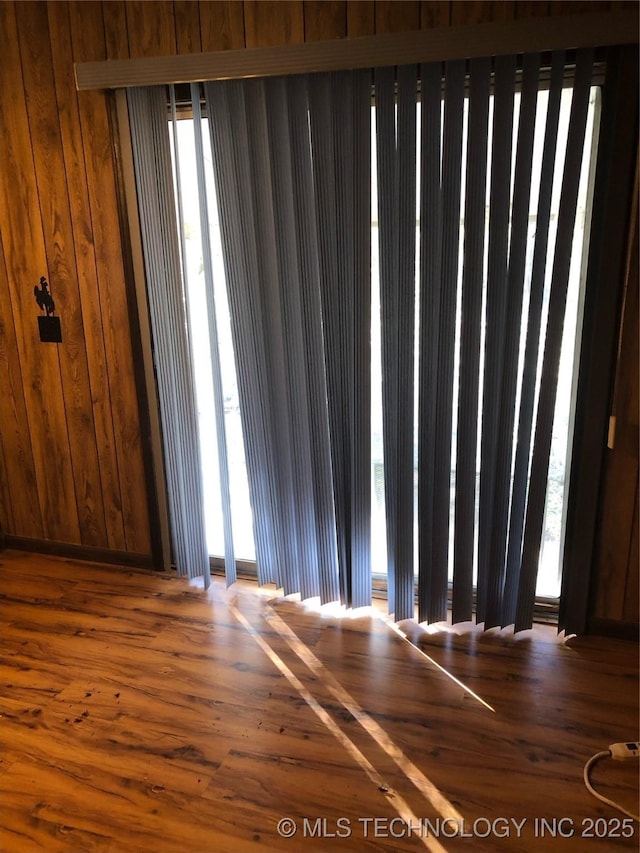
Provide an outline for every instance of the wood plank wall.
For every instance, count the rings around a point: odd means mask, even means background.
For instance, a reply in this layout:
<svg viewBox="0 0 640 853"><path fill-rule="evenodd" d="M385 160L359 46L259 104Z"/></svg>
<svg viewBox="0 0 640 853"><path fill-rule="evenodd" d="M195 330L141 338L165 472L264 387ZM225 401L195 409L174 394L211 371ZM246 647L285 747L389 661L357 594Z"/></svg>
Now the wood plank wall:
<svg viewBox="0 0 640 853"><path fill-rule="evenodd" d="M611 408L616 418L613 446L605 452L603 484L595 562L594 602L592 618L593 628L603 630L612 622L639 623L638 609L640 598L640 572L638 494L640 430L639 369L639 319L638 172L636 172L635 190L636 204L632 217L628 249L628 260L618 359Z"/></svg>
<svg viewBox="0 0 640 853"><path fill-rule="evenodd" d="M0 354L7 367L0 372L1 438L4 462L0 523L6 534L138 554L150 554L149 519L141 443L139 410L132 368L133 362L108 105L104 94L75 92L73 61L106 56L101 4L0 3L0 30L3 34L4 54L0 69L0 229L3 262L0 271ZM42 275L48 279L61 321L64 341L61 345L39 343L34 287Z"/></svg>
<svg viewBox="0 0 640 853"><path fill-rule="evenodd" d="M0 31L3 35L3 56L0 65L0 422L0 529L12 536L148 557L151 553L150 518L143 449L145 439L136 387L126 267L121 229L108 97L102 92L75 92L72 62L255 47L547 15L600 12L624 6L626 0L551 0L506 2L447 0L256 0L209 2L190 0L107 0L100 2L0 2ZM61 318L64 341L61 345L39 343L33 287L46 275ZM614 616L623 618L619 605Z"/></svg>

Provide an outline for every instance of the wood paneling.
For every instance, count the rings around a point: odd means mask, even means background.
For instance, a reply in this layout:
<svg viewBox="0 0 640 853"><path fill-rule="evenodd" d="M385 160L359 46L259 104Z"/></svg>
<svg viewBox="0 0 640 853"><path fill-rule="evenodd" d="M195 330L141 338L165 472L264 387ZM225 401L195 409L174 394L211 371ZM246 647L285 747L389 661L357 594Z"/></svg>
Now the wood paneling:
<svg viewBox="0 0 640 853"><path fill-rule="evenodd" d="M639 527L640 505L640 489L637 482L629 550L629 555L624 602L622 617L622 621L636 624L640 621L638 612L640 599L640 548Z"/></svg>
<svg viewBox="0 0 640 853"><path fill-rule="evenodd" d="M131 58L139 58L147 56L153 56L172 55L176 54L176 35L173 2L169 0L153 0L149 3L142 0L126 0L126 13L129 50Z"/></svg>
<svg viewBox="0 0 640 853"><path fill-rule="evenodd" d="M10 369L2 374L3 396L0 432L9 495L4 488L0 521L7 534L93 548L151 553L146 489L139 434L139 413L132 369L131 332L127 310L109 118L104 94L83 95L80 107L74 84L70 15L75 19L77 54L105 57L115 38L106 39L102 3L3 3L0 7L0 25L8 41L0 71L0 123L5 140L0 148L0 229L2 233L2 293L0 349ZM42 274L48 278L62 326L63 342L59 345L39 343L34 288Z"/></svg>
<svg viewBox="0 0 640 853"><path fill-rule="evenodd" d="M374 0L361 0L361 2L347 2L347 36L351 38L357 37L370 36L374 34L375 26Z"/></svg>
<svg viewBox="0 0 640 853"><path fill-rule="evenodd" d="M421 29L429 29L449 26L451 22L451 14L450 3L445 0L422 0L420 7L420 23Z"/></svg>
<svg viewBox="0 0 640 853"><path fill-rule="evenodd" d="M200 52L202 48L199 4L197 0L175 0L174 5L176 44L178 54L187 54Z"/></svg>
<svg viewBox="0 0 640 853"><path fill-rule="evenodd" d="M516 0L515 5L515 19L526 19L532 17L546 17L549 13L549 7L550 3L546 0Z"/></svg>
<svg viewBox="0 0 640 853"><path fill-rule="evenodd" d="M114 431L120 488L120 502L123 516L126 550L144 553L150 550L149 518L145 490L145 477L140 440L140 423L133 371L133 360L125 280L115 173L111 140L112 132L106 96L100 92L80 92L78 96L80 118L97 274L97 296L100 304L106 354L111 413L119 428ZM87 3L70 3L70 14L73 60L80 61L96 57L103 48L102 32Z"/></svg>
<svg viewBox="0 0 640 853"><path fill-rule="evenodd" d="M202 50L206 52L231 49L239 49L245 47L245 12L243 3L236 0L226 0L222 2L208 2L208 0L202 0L199 5Z"/></svg>
<svg viewBox="0 0 640 853"><path fill-rule="evenodd" d="M636 202L629 246L626 291L621 319L620 351L616 369L615 394L612 407L616 417L614 448L606 450L603 490L596 548L594 616L599 619L640 623L640 600L639 591L640 557L638 550L638 498L640 422L639 403L639 335L638 209ZM636 175L636 197L638 190L638 179Z"/></svg>
<svg viewBox="0 0 640 853"><path fill-rule="evenodd" d="M57 106L65 168L74 233L75 258L89 371L89 384L91 395L91 409L99 454L100 488L103 496L106 530L106 540L94 544L122 551L126 548L115 433L117 427L112 411L107 360L94 243L78 98L74 88L73 62L69 10L66 4L52 2L48 7Z"/></svg>
<svg viewBox="0 0 640 853"><path fill-rule="evenodd" d="M102 11L105 31L106 53L108 59L125 59L130 58L129 49L125 0L105 0L102 4ZM55 48L55 39L52 39L52 43Z"/></svg>
<svg viewBox="0 0 640 853"><path fill-rule="evenodd" d="M451 7L451 19L452 25L457 26L489 23L497 21L506 21L514 19L515 9L513 0L454 0Z"/></svg>
<svg viewBox="0 0 640 853"><path fill-rule="evenodd" d="M347 3L343 0L304 0L303 8L304 14L304 41L326 40L345 37L347 33Z"/></svg>
<svg viewBox="0 0 640 853"><path fill-rule="evenodd" d="M251 48L300 43L304 42L304 25L302 0L244 0L245 46Z"/></svg>
<svg viewBox="0 0 640 853"><path fill-rule="evenodd" d="M33 147L35 175L43 226L44 244L51 288L63 326L64 345L58 347L72 472L75 489L81 542L90 545L98 545L105 541L106 532L103 497L100 481L97 446L93 418L87 416L92 410L91 389L76 263L73 227L71 219L68 188L70 184L65 168L48 31L47 7L45 2L33 2L16 6L28 118L32 137L46 140L46 144Z"/></svg>
<svg viewBox="0 0 640 853"><path fill-rule="evenodd" d="M412 31L420 29L420 2L416 0L375 0L375 34L382 34L392 32Z"/></svg>
<svg viewBox="0 0 640 853"><path fill-rule="evenodd" d="M45 247L39 198L34 169L34 149L27 116L16 16L13 4L0 4L0 29L6 38L0 65L0 136L3 140L0 150L0 171L3 177L0 187L0 208L3 212L1 227L17 347L20 354L27 415L31 435L39 502L46 537L66 541L79 541L80 531L62 386L58 345L39 343L37 319L38 312L32 291L42 275L50 278Z"/></svg>
<svg viewBox="0 0 640 853"><path fill-rule="evenodd" d="M20 361L15 355L18 351L11 305L10 291L1 233L0 234L0 397L2 401L2 439L0 443L3 461L0 526L3 531L24 530L26 535L40 538L44 535L28 418L25 403L24 383Z"/></svg>
<svg viewBox="0 0 640 853"><path fill-rule="evenodd" d="M4 531L8 525L12 529L14 525L13 516L13 509L11 501L10 490L4 448L0 442L0 512L5 516L4 521L0 516L0 550L6 547L6 535Z"/></svg>
<svg viewBox="0 0 640 853"><path fill-rule="evenodd" d="M558 14L562 15L567 14L579 14L604 12L609 11L611 5L609 0L550 0L550 15Z"/></svg>

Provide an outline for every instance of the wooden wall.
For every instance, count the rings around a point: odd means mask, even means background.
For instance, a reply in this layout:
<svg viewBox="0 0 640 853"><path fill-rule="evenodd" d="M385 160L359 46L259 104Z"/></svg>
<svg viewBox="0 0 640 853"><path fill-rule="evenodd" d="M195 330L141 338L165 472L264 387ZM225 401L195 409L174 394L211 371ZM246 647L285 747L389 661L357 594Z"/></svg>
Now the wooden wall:
<svg viewBox="0 0 640 853"><path fill-rule="evenodd" d="M3 469L0 523L7 534L139 554L150 554L150 534L137 397L132 368L133 360L108 104L104 94L75 92L73 61L105 57L105 30L100 3L0 3L0 31L3 35L3 57L0 66L0 350L1 446ZM60 345L39 343L33 288L46 275L61 319L64 342Z"/></svg>
<svg viewBox="0 0 640 853"><path fill-rule="evenodd" d="M140 407L136 388L127 266L113 153L109 98L102 92L75 92L73 62L255 47L547 15L603 11L626 5L623 0L576 2L532 0L513 2L426 0L313 0L224 2L111 0L103 2L10 2L0 2L0 28L3 54L0 68L0 529L11 536L149 557L152 549L145 469L144 405ZM42 274L48 278L61 317L64 342L60 345L39 343L33 289Z"/></svg>
<svg viewBox="0 0 640 853"><path fill-rule="evenodd" d="M638 484L640 435L639 364L639 313L638 176L636 172L636 204L631 226L628 249L628 260L617 368L613 388L611 409L616 418L613 446L605 452L598 536L596 544L594 591L592 626L595 630L611 629L611 622L638 623L640 602L640 565Z"/></svg>

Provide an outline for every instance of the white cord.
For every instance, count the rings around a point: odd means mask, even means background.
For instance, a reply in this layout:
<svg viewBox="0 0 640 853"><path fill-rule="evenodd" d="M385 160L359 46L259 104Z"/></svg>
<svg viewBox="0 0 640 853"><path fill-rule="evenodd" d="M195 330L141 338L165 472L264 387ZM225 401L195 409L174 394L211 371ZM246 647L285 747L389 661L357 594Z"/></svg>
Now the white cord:
<svg viewBox="0 0 640 853"><path fill-rule="evenodd" d="M583 773L584 782L588 790L594 797L607 804L636 821L640 822L640 816L629 811L612 800L602 795L593 788L589 777L591 768L596 762L602 758L611 756L610 750L606 750L597 753L590 758L585 765Z"/></svg>

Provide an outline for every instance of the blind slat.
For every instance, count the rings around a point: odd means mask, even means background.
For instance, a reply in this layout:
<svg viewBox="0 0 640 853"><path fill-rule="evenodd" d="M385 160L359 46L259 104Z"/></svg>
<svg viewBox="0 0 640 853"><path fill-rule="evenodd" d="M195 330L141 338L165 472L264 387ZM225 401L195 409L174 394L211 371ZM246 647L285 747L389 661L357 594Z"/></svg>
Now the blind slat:
<svg viewBox="0 0 640 853"><path fill-rule="evenodd" d="M484 249L490 77L491 67L490 59L471 61L470 78L466 186L463 275L461 305L461 338L459 392L457 430L454 564L452 614L454 622L472 620L472 606L475 523L477 442Z"/></svg>
<svg viewBox="0 0 640 853"><path fill-rule="evenodd" d="M505 578L505 564L514 437L514 418L516 398L527 239L529 222L528 220L539 69L539 56L531 54L525 58L522 82L515 161L514 185L511 218L509 255L501 374L497 387L496 453L489 545L489 563L494 574L493 600L487 614L488 628L500 616L500 624L504 625L503 595Z"/></svg>
<svg viewBox="0 0 640 853"><path fill-rule="evenodd" d="M446 619L447 610L451 487L451 463L456 311L457 299L460 224L463 113L464 103L465 67L464 62L452 62L445 65L445 86L442 173L442 274L440 296L435 430L432 439L435 447L432 562L429 606L426 617L431 621Z"/></svg>
<svg viewBox="0 0 640 853"><path fill-rule="evenodd" d="M441 237L442 229L441 154L441 87L442 71L439 63L421 66L421 87L422 99L421 122L420 205L420 266L419 289L420 310L419 329L418 463L418 617L420 621L429 618L431 579L435 569L433 562L433 522L435 449L433 438L435 433L437 388L438 384L437 359L438 352L442 253Z"/></svg>
<svg viewBox="0 0 640 853"><path fill-rule="evenodd" d="M484 358L478 548L477 619L488 628L500 624L499 610L502 591L501 569L491 563L490 553L495 475L498 457L504 450L497 445L498 411L503 364L507 294L507 275L511 189L512 139L516 61L516 57L497 57L495 64L495 86L493 120L487 280L486 291L486 328Z"/></svg>
<svg viewBox="0 0 640 853"><path fill-rule="evenodd" d="M378 206L380 257L380 283L382 326L382 345L384 464L389 608L399 620L414 616L413 592L414 462L413 458L414 338L412 332L415 322L415 230L416 208L416 110L417 68L412 65L397 69L379 69L376 73L376 131L378 163Z"/></svg>

